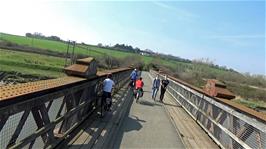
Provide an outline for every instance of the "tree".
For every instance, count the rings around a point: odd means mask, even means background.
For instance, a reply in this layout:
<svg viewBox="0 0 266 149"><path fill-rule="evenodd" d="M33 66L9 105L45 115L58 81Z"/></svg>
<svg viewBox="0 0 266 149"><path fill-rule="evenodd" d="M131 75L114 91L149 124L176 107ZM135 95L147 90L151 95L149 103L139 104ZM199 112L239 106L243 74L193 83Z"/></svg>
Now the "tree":
<svg viewBox="0 0 266 149"><path fill-rule="evenodd" d="M99 47L103 47L103 44L102 43L98 43L97 47L98 46Z"/></svg>
<svg viewBox="0 0 266 149"><path fill-rule="evenodd" d="M135 53L140 53L140 49L137 47L134 49Z"/></svg>
<svg viewBox="0 0 266 149"><path fill-rule="evenodd" d="M26 35L25 33L26 37L30 37L34 36L30 33L26 33Z"/></svg>

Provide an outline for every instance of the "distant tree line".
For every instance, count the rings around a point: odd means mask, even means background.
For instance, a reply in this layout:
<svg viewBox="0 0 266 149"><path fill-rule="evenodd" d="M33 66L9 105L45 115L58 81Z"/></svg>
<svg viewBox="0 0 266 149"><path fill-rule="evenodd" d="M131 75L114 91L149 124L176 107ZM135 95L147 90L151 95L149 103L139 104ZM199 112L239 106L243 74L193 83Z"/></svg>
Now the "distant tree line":
<svg viewBox="0 0 266 149"><path fill-rule="evenodd" d="M54 35L50 36L46 36L41 33L35 32L36 33L31 34L33 33L28 33L24 34L26 35L26 37L34 38L45 39L57 41L62 41L60 38L60 37Z"/></svg>
<svg viewBox="0 0 266 149"><path fill-rule="evenodd" d="M231 68L227 68L226 66L220 66L216 64L214 64L214 61L209 58L201 58L197 59L193 59L191 62L195 64L206 65L210 67L222 70L227 71L238 73L238 72Z"/></svg>
<svg viewBox="0 0 266 149"><path fill-rule="evenodd" d="M189 63L193 62L191 60L178 57L179 56L174 56L170 54L159 54L161 53L157 54L160 58L167 60L172 60L182 62Z"/></svg>
<svg viewBox="0 0 266 149"><path fill-rule="evenodd" d="M142 50L140 48L136 47L134 48L133 46L124 44L118 44L118 43L112 46L106 45L101 44L103 43L98 43L98 45L96 46L103 48L115 49L116 50L129 52L133 53L137 53L142 55L153 56L157 56L163 59L169 60L173 60L183 62L190 63L193 61L186 59L185 59L175 56L168 54L156 53L152 50L148 49Z"/></svg>

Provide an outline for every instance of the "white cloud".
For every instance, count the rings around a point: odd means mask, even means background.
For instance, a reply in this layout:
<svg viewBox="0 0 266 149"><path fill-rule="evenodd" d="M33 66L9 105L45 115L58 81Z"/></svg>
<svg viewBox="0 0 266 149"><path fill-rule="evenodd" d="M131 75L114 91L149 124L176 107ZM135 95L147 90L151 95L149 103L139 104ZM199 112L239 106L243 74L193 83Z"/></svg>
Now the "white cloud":
<svg viewBox="0 0 266 149"><path fill-rule="evenodd" d="M265 35L255 34L253 35L223 35L213 36L209 36L209 38L218 39L252 39L265 38Z"/></svg>
<svg viewBox="0 0 266 149"><path fill-rule="evenodd" d="M160 7L168 9L173 9L175 8L171 6L161 2L155 2L157 1L154 2L152 3Z"/></svg>
<svg viewBox="0 0 266 149"><path fill-rule="evenodd" d="M170 12L168 13L174 13L176 17L176 19L178 19L182 21L186 21L189 22L193 21L199 17L199 16L191 12L184 9L178 8L171 5L165 4L167 3L159 2L151 2L158 7L165 9L168 11Z"/></svg>

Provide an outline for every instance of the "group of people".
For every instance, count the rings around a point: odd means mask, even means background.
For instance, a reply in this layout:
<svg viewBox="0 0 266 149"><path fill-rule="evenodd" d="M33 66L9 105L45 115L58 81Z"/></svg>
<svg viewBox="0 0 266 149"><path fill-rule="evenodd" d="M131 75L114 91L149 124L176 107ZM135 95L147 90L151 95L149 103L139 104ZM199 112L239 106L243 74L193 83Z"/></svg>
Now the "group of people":
<svg viewBox="0 0 266 149"><path fill-rule="evenodd" d="M152 99L155 100L157 95L157 93L159 89L160 85L161 87L161 91L159 101L162 102L163 102L164 95L166 91L167 87L169 83L169 80L167 79L167 75L164 76L164 79L160 80L159 76L158 74L154 80L153 79L152 90Z"/></svg>
<svg viewBox="0 0 266 149"><path fill-rule="evenodd" d="M112 105L112 100L111 95L112 89L113 89L115 84L113 80L112 79L112 74L108 74L106 79L103 82L103 93L102 100L105 104L106 103L104 107L105 110L110 111L110 109ZM160 96L159 101L162 102L163 102L164 95L167 87L169 83L169 80L167 79L167 75L164 76L164 79L160 80L159 76L158 74L154 80L153 79L152 90L152 98L155 102L155 100L160 87L161 93L160 91ZM142 93L141 97L142 95L143 97L143 89L144 83L141 76L138 80L138 74L137 69L134 69L130 75L131 82L130 80L129 86L134 87L136 91L137 90L140 90Z"/></svg>
<svg viewBox="0 0 266 149"><path fill-rule="evenodd" d="M164 95L167 87L169 83L169 80L167 79L167 75L164 76L164 79L160 80L159 76L158 74L154 80L153 79L152 90L152 99L155 101L157 94L158 90L159 92L160 85L161 87L161 91L159 101L162 102L163 102ZM140 77L137 81L138 75L137 71L135 68L134 70L131 74L130 76L131 80L130 82L130 86L135 86L135 88L136 90L140 89L142 93L142 97L143 95L143 89L144 83L142 79L142 77ZM134 84L135 82L135 85Z"/></svg>
<svg viewBox="0 0 266 149"><path fill-rule="evenodd" d="M129 86L134 87L135 87L135 91L134 94L136 99L136 93L139 89L142 94L140 95L143 96L143 89L144 83L141 76L140 78L139 76L139 79L136 78L138 78L138 74L137 69L134 69L130 75L130 79L131 79Z"/></svg>

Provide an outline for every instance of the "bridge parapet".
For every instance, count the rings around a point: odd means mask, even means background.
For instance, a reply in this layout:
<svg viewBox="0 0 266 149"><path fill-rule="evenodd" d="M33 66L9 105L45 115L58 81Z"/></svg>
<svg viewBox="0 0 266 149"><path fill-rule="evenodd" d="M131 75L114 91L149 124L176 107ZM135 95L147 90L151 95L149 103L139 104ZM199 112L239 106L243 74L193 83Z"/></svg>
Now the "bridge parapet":
<svg viewBox="0 0 266 149"><path fill-rule="evenodd" d="M95 77L88 79L73 77L67 77L55 79L8 86L0 87L0 148L49 148L54 147L65 138L94 111L98 106L98 101L102 88L101 82L103 81L108 73L113 73L113 79L116 84L116 90L119 90L127 81L131 72L131 68L122 68L103 72L99 72Z"/></svg>
<svg viewBox="0 0 266 149"><path fill-rule="evenodd" d="M206 94L200 89L195 87L175 78L170 76L169 79L170 83L169 84L168 91L183 108L209 135L221 148L229 148L233 149L242 148L253 148L266 149L266 115L264 114L245 107L228 100L211 97ZM162 80L163 75L155 71L151 70L150 73L154 78L158 73Z"/></svg>

